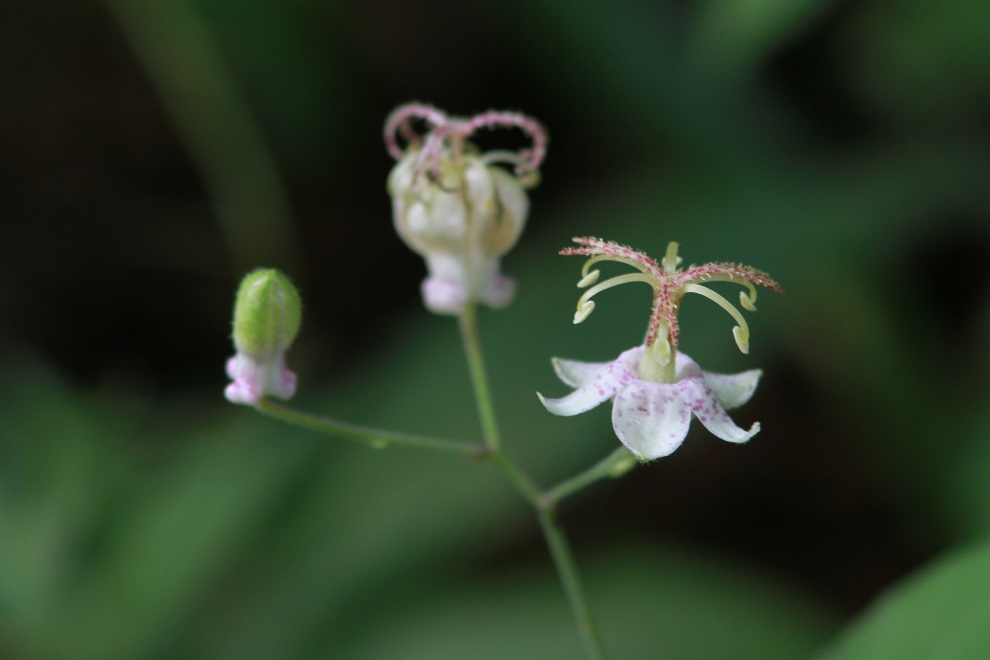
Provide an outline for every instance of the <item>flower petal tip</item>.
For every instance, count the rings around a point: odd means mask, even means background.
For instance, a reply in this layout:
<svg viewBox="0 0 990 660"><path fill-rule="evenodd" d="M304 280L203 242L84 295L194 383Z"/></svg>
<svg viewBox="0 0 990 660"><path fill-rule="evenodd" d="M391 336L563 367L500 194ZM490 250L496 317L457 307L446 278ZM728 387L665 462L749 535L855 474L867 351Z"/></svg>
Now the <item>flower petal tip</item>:
<svg viewBox="0 0 990 660"><path fill-rule="evenodd" d="M260 397L259 393L242 381L236 381L231 383L225 388L224 393L225 398L231 403L252 406L256 405Z"/></svg>

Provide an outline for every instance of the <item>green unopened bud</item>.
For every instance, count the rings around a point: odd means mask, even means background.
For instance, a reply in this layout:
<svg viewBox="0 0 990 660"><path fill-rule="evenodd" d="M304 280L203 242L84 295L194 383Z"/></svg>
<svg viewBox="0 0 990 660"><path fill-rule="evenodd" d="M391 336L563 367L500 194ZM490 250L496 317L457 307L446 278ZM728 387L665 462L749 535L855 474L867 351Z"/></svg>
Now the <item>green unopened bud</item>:
<svg viewBox="0 0 990 660"><path fill-rule="evenodd" d="M301 321L301 300L297 290L285 275L274 269L259 269L248 274L242 281L237 293L233 324L233 340L238 353L227 362L227 373L234 380L224 392L231 402L254 405L261 396L271 395L286 399L295 393L296 375L285 367L284 355L298 333Z"/></svg>
<svg viewBox="0 0 990 660"><path fill-rule="evenodd" d="M255 355L260 355L287 350L298 333L301 320L301 300L297 290L284 274L274 269L259 269L248 274L242 281L237 294L233 325L234 341L238 350Z"/></svg>

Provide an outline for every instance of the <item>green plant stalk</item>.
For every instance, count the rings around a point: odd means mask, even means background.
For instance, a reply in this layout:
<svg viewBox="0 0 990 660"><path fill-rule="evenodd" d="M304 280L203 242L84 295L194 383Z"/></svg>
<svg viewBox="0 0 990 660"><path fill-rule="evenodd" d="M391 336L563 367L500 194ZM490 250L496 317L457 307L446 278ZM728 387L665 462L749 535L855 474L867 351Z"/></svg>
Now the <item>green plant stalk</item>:
<svg viewBox="0 0 990 660"><path fill-rule="evenodd" d="M474 393L479 417L485 442L494 455L500 451L500 437L498 429L481 348L477 322L477 306L473 303L468 303L467 307L458 318L461 335Z"/></svg>
<svg viewBox="0 0 990 660"><path fill-rule="evenodd" d="M281 421L324 434L359 441L372 447L381 449L393 446L420 449L425 449L456 454L469 458L481 460L489 457L489 451L485 447L475 444L407 434L347 423L332 418L314 415L296 410L267 398L261 398L255 406L258 411Z"/></svg>
<svg viewBox="0 0 990 660"><path fill-rule="evenodd" d="M289 424L328 435L357 441L374 448L401 447L439 451L477 460L488 460L504 475L534 510L572 611L580 638L590 658L606 658L604 647L586 600L572 551L565 535L555 516L556 505L564 498L603 478L622 474L635 465L635 460L625 448L621 447L591 467L544 492L502 452L494 408L483 360L477 324L476 308L470 305L459 318L464 350L468 364L477 408L484 436L484 445L402 433L347 423L333 418L305 413L268 398L261 398L255 406L259 412Z"/></svg>
<svg viewBox="0 0 990 660"><path fill-rule="evenodd" d="M574 493L603 478L620 476L636 465L636 460L625 446L620 446L616 450L593 466L571 478L565 480L547 491L544 496L548 506L556 506L561 500Z"/></svg>
<svg viewBox="0 0 990 660"><path fill-rule="evenodd" d="M589 610L572 552L565 536L555 517L555 501L542 492L515 464L502 453L493 404L483 361L477 323L476 305L469 304L459 319L465 354L469 367L477 407L491 461L510 481L535 510L547 545L568 599L579 635L589 657L595 659L606 658L600 635ZM576 487L586 485L600 477L592 476ZM596 466L574 479L594 470ZM563 483L568 485L573 479Z"/></svg>
<svg viewBox="0 0 990 660"><path fill-rule="evenodd" d="M606 657L600 634L588 607L571 548L562 529L557 522L551 509L546 507L535 507L544 537L550 551L572 610L578 632L589 658L601 659Z"/></svg>

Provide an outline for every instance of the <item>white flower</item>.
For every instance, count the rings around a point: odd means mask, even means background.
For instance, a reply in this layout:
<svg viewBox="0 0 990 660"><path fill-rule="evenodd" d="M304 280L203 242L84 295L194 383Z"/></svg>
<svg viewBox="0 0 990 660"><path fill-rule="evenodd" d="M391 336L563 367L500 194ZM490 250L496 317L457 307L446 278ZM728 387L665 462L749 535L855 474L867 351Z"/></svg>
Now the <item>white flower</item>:
<svg viewBox="0 0 990 660"><path fill-rule="evenodd" d="M546 151L546 132L534 119L512 112L489 112L470 118L450 117L429 105L409 104L395 110L385 124L386 148L397 161L388 178L387 187L393 206L394 225L400 237L413 250L424 257L429 274L421 286L425 306L435 313L457 315L476 301L498 309L508 304L514 296L515 282L500 272L500 258L514 246L525 225L530 205L526 191L538 183L537 169ZM519 152L493 151L482 153L467 140L477 129L515 126L531 137L533 148ZM413 130L414 121L427 124L428 130L422 135ZM408 143L404 150L399 147L399 136ZM512 165L511 171L496 164Z"/></svg>
<svg viewBox="0 0 990 660"><path fill-rule="evenodd" d="M547 410L556 415L571 416L590 410L609 399L613 400L612 424L618 439L641 460L655 459L669 455L679 447L685 438L693 415L714 435L728 442L744 443L761 429L757 422L747 431L735 425L726 412L747 402L753 394L762 373L758 368L733 375L716 374L703 371L689 356L677 351L674 382L667 383L644 380L638 375L638 367L645 349L642 345L623 352L614 362L590 363L555 358L553 362L557 375L567 384L577 389L561 399L550 399L537 394Z"/></svg>
<svg viewBox="0 0 990 660"><path fill-rule="evenodd" d="M412 150L394 167L388 181L388 189L393 201L393 213L396 230L407 245L425 258L429 275L421 286L425 304L433 312L458 315L471 299L496 308L506 306L514 295L515 283L500 272L499 259L515 245L525 225L529 204L524 187L514 175L499 167L487 164L481 155L463 154L457 163L447 154L440 155L438 169L441 177L439 183L420 171L418 150Z"/></svg>
<svg viewBox="0 0 990 660"><path fill-rule="evenodd" d="M573 239L580 247L565 248L560 254L587 256L578 287L586 290L579 299L573 323L581 323L595 310L594 296L610 287L633 282L647 283L654 291L653 306L644 344L624 352L612 363L591 363L554 359L554 367L560 379L577 390L561 399L549 399L537 394L550 413L567 416L583 413L609 399L613 401L612 425L620 441L642 461L670 455L684 441L693 414L715 436L732 443L744 443L761 429L757 422L747 431L735 425L726 412L749 401L763 372L756 369L729 376L702 371L695 361L677 349L679 337L677 315L685 294L696 293L718 304L738 323L731 332L741 352L749 353L749 327L739 310L721 295L702 284L713 282L733 282L748 289L740 294L740 305L748 311L755 311L756 285L780 292L780 286L765 273L749 267L725 262L714 262L679 270L678 243L669 242L665 257L658 263L644 253L616 243L586 236ZM630 266L636 271L599 282L600 273L595 264L611 261Z"/></svg>

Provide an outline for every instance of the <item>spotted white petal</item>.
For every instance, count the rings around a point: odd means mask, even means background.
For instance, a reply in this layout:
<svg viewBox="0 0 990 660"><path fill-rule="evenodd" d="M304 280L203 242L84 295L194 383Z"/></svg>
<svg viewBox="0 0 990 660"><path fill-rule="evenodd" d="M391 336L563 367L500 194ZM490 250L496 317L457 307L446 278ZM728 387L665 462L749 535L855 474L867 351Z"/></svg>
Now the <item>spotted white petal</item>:
<svg viewBox="0 0 990 660"><path fill-rule="evenodd" d="M559 358L553 358L552 363L558 377L566 384L576 388L581 387L593 380L596 375L613 363L622 363L630 372L635 372L638 362L643 350L642 345L623 352L616 360L609 362L584 362Z"/></svg>
<svg viewBox="0 0 990 660"><path fill-rule="evenodd" d="M619 440L640 459L654 459L668 456L681 445L687 434L691 417L690 409L686 406L675 385L637 380L619 392L615 398L612 417L613 427Z"/></svg>
<svg viewBox="0 0 990 660"><path fill-rule="evenodd" d="M727 410L736 408L746 403L753 395L763 372L759 368L735 374L717 374L703 371L703 377L706 383L710 387L719 403Z"/></svg>
<svg viewBox="0 0 990 660"><path fill-rule="evenodd" d="M676 365L675 382L683 380L688 378L700 376L702 371L698 364L691 358L687 355L677 350L676 355Z"/></svg>
<svg viewBox="0 0 990 660"><path fill-rule="evenodd" d="M557 375L564 383L574 388L578 388L592 381L597 374L607 369L611 362L586 362L564 359L563 358L552 358L552 364Z"/></svg>
<svg viewBox="0 0 990 660"><path fill-rule="evenodd" d="M684 403L706 428L717 437L726 441L736 443L743 443L755 435L761 428L757 422L747 431L737 426L731 419L717 399L712 389L708 386L702 377L687 379L674 384L679 390Z"/></svg>
<svg viewBox="0 0 990 660"><path fill-rule="evenodd" d="M550 399L537 392L537 394L544 406L553 414L564 416L576 415L591 409L616 395L619 390L637 380L635 367L622 358L625 354L612 363L605 363L603 367L591 374L591 370L583 370L578 366L579 376L583 379L591 375L590 380L587 380L571 394L559 399ZM567 382L567 378L561 377Z"/></svg>

